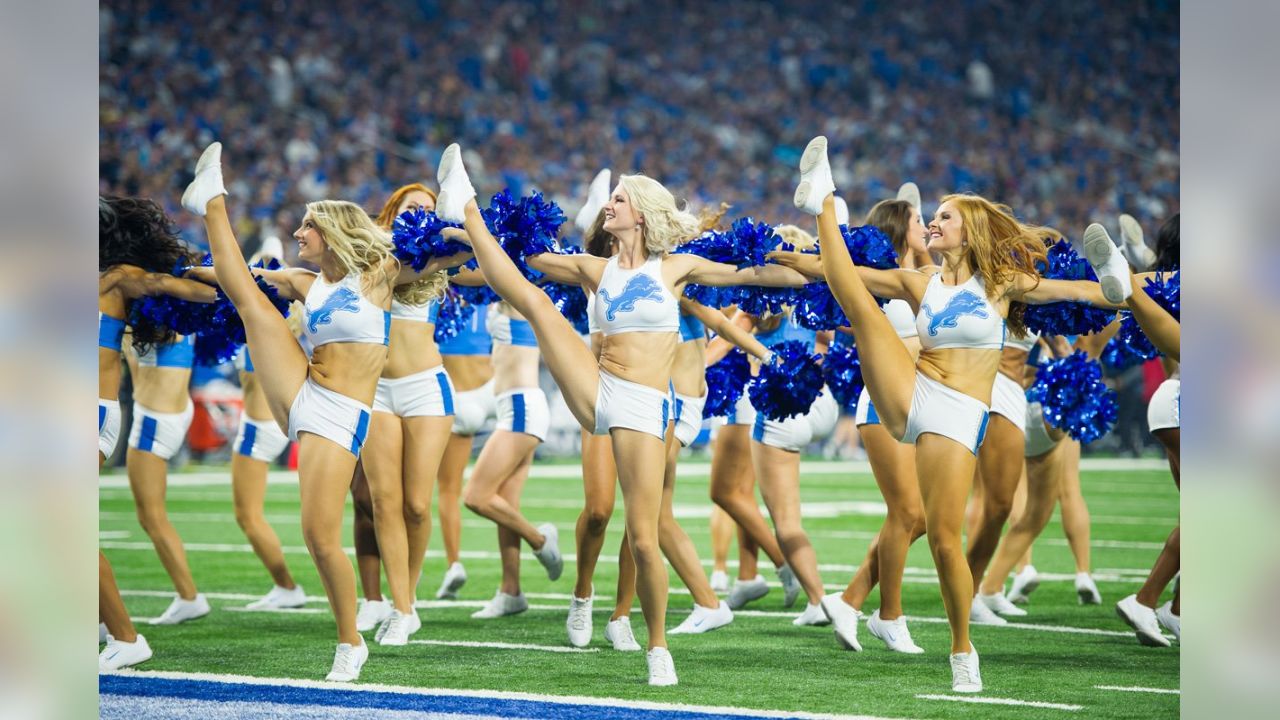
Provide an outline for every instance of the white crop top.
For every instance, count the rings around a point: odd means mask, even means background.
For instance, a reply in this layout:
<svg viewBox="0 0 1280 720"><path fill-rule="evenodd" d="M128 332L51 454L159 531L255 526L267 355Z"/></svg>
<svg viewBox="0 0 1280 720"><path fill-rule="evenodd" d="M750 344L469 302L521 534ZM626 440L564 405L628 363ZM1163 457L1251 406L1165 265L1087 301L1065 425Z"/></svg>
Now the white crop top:
<svg viewBox="0 0 1280 720"><path fill-rule="evenodd" d="M391 314L369 301L361 292L359 274L351 273L335 284L328 283L322 275L318 275L306 297L303 328L305 337L313 348L331 343L348 342L353 343L388 344Z"/></svg>
<svg viewBox="0 0 1280 720"><path fill-rule="evenodd" d="M439 310L439 301L434 299L422 305L411 305L400 302L393 297L390 311L392 319L396 319L435 323L437 319Z"/></svg>
<svg viewBox="0 0 1280 720"><path fill-rule="evenodd" d="M954 348L999 349L1003 347L1006 331L1005 321L986 298L984 282L976 274L960 286L944 286L940 272L930 279L915 320L916 328L923 348L927 350Z"/></svg>
<svg viewBox="0 0 1280 720"><path fill-rule="evenodd" d="M587 307L588 325L589 329L588 334L591 335L601 332L600 328L596 320L595 314L596 300L596 294L585 290L587 297Z"/></svg>
<svg viewBox="0 0 1280 720"><path fill-rule="evenodd" d="M915 316L911 309L910 304L904 300L896 299L890 301L884 306L883 310L897 334L901 338L912 338L918 335Z"/></svg>
<svg viewBox="0 0 1280 720"><path fill-rule="evenodd" d="M638 269L620 269L617 256L608 260L590 314L597 328L607 336L627 332L679 332L679 312L677 300L666 287L661 275L661 256L652 256Z"/></svg>
<svg viewBox="0 0 1280 720"><path fill-rule="evenodd" d="M1028 329L1025 337L1020 338L1010 335L1006 338L1006 346L1017 348L1025 352L1029 352L1036 344L1040 336L1039 334Z"/></svg>

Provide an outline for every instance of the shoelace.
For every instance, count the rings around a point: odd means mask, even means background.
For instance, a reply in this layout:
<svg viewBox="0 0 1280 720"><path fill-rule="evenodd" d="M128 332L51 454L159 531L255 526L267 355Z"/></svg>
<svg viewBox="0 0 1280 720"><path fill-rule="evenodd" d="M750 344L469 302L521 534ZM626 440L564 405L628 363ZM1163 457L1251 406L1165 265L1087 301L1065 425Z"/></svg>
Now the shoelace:
<svg viewBox="0 0 1280 720"><path fill-rule="evenodd" d="M575 604L571 612L570 622L575 630L585 630L587 617L585 604L580 606Z"/></svg>
<svg viewBox="0 0 1280 720"><path fill-rule="evenodd" d="M352 645L347 647L338 649L334 664L334 670L347 674L354 673L354 667L355 649Z"/></svg>
<svg viewBox="0 0 1280 720"><path fill-rule="evenodd" d="M971 664L970 666L968 655L964 657L952 656L951 662L954 675L959 684L976 684L976 680L971 673Z"/></svg>

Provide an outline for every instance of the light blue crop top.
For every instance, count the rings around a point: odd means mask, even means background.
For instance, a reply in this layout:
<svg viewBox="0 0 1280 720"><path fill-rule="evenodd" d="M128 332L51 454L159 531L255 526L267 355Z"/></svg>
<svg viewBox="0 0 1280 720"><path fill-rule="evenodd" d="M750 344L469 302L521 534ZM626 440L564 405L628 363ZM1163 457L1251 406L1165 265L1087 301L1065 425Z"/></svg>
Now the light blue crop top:
<svg viewBox="0 0 1280 720"><path fill-rule="evenodd" d="M98 347L113 350L118 352L122 350L122 341L126 326L125 320L106 315L99 310Z"/></svg>
<svg viewBox="0 0 1280 720"><path fill-rule="evenodd" d="M306 297L303 328L305 336L313 348L332 343L351 343L388 344L391 314L369 301L361 292L359 274L351 273L335 284L328 283L322 275L318 275Z"/></svg>
<svg viewBox="0 0 1280 720"><path fill-rule="evenodd" d="M519 347L537 347L536 337L528 321L514 318L500 311L496 303L490 306L489 328L494 345L511 345Z"/></svg>
<svg viewBox="0 0 1280 720"><path fill-rule="evenodd" d="M1006 333L1005 321L986 298L984 281L976 274L960 286L944 286L940 272L929 280L915 323L922 347L926 350L957 348L984 349L1002 349Z"/></svg>
<svg viewBox="0 0 1280 720"><path fill-rule="evenodd" d="M681 314L679 318L681 342L686 342L706 339L706 328L703 322L697 316L690 314Z"/></svg>
<svg viewBox="0 0 1280 720"><path fill-rule="evenodd" d="M680 326L678 302L666 287L661 275L661 257L652 255L640 268L624 269L619 267L617 255L610 259L605 267L590 314L595 326L607 336L628 332L679 332Z"/></svg>
<svg viewBox="0 0 1280 720"><path fill-rule="evenodd" d="M194 336L188 335L174 342L150 347L146 353L139 353L137 358L139 366L190 369L194 363Z"/></svg>
<svg viewBox="0 0 1280 720"><path fill-rule="evenodd" d="M802 341L812 350L816 341L816 332L801 326L794 322L789 314L785 314L779 324L775 329L765 332L757 332L756 339L766 347L771 348L783 342L790 341Z"/></svg>
<svg viewBox="0 0 1280 720"><path fill-rule="evenodd" d="M408 305L393 298L391 304L391 318L431 323L437 323L440 303L435 298L422 305Z"/></svg>
<svg viewBox="0 0 1280 720"><path fill-rule="evenodd" d="M475 305L469 321L459 331L456 336L439 343L439 350L442 355L456 356L463 355L489 355L492 350L493 341L487 326L488 304Z"/></svg>

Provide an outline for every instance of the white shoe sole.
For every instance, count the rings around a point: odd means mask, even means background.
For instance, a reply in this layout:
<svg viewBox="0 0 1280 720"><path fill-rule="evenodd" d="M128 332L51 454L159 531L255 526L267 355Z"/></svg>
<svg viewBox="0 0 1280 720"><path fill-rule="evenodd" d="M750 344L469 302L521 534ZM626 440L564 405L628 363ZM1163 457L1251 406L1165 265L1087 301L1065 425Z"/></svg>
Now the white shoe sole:
<svg viewBox="0 0 1280 720"><path fill-rule="evenodd" d="M827 152L828 142L825 136L819 136L812 139L806 147L802 155L799 166L802 177L793 197L793 203L795 207L811 214L818 214L812 212L811 202L814 188L807 176L816 168ZM820 203L817 209L821 210ZM819 198L819 203L823 200Z"/></svg>
<svg viewBox="0 0 1280 720"><path fill-rule="evenodd" d="M1123 303L1126 299L1125 283L1117 276L1107 273L1107 268L1113 256L1119 252L1104 228L1096 223L1086 227L1083 239L1084 251L1088 261L1098 275L1104 297L1110 302L1118 304Z"/></svg>
<svg viewBox="0 0 1280 720"><path fill-rule="evenodd" d="M1141 629L1139 625L1133 620L1129 616L1125 611L1122 605L1117 604L1116 609L1117 614L1135 633L1140 644L1149 647L1170 647L1171 643L1161 635L1156 638Z"/></svg>
<svg viewBox="0 0 1280 720"><path fill-rule="evenodd" d="M213 142L203 151L196 164L193 179L184 191L180 203L183 207L196 214L202 216L206 215L206 208L195 206L191 196L192 192L196 187L202 172L207 169L220 164L222 146L220 142Z"/></svg>

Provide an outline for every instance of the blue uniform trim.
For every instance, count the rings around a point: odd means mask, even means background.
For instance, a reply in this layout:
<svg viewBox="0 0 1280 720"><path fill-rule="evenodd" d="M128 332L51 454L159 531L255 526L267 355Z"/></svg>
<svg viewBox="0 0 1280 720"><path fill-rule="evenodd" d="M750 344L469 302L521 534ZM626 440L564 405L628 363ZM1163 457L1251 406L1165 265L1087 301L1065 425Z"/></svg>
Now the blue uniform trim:
<svg viewBox="0 0 1280 720"><path fill-rule="evenodd" d="M244 371L248 373L254 373L254 365L250 354L246 344L244 358L245 359L244 366Z"/></svg>
<svg viewBox="0 0 1280 720"><path fill-rule="evenodd" d="M361 409L350 449L350 452L358 457L367 435L370 421L370 413Z"/></svg>
<svg viewBox="0 0 1280 720"><path fill-rule="evenodd" d="M447 375L443 372L438 372L436 377L441 393L443 403L444 415L455 415L453 398L449 380Z"/></svg>
<svg viewBox="0 0 1280 720"><path fill-rule="evenodd" d="M389 338L392 320L391 312L387 311L383 311L384 315L384 328L382 345L389 346Z"/></svg>
<svg viewBox="0 0 1280 720"><path fill-rule="evenodd" d="M988 426L990 413L984 411L982 418L973 452L976 455L985 438L985 436Z"/></svg>
<svg viewBox="0 0 1280 720"><path fill-rule="evenodd" d="M158 422L156 418L144 415L141 419L142 423L137 450L151 452L154 444L158 426Z"/></svg>
<svg viewBox="0 0 1280 720"><path fill-rule="evenodd" d="M512 428L512 432L522 433L526 433L526 408L525 397L523 393L517 393L511 396L513 413Z"/></svg>
<svg viewBox="0 0 1280 720"><path fill-rule="evenodd" d="M512 318L510 322L511 338L513 346L529 347L537 347L537 342L536 337L529 322L525 320L520 320Z"/></svg>
<svg viewBox="0 0 1280 720"><path fill-rule="evenodd" d="M753 424L752 431L752 439L757 442L762 443L764 439L765 423L766 419L764 413L758 413Z"/></svg>
<svg viewBox="0 0 1280 720"><path fill-rule="evenodd" d="M687 342L706 338L706 330L705 326L700 319L693 315L683 314L680 317L680 332L681 342Z"/></svg>
<svg viewBox="0 0 1280 720"><path fill-rule="evenodd" d="M679 422L682 416L684 407L684 400L677 396L675 404L675 410L674 421Z"/></svg>
<svg viewBox="0 0 1280 720"><path fill-rule="evenodd" d="M99 421L98 425L99 433L103 429L107 415L107 406L100 404L99 407Z"/></svg>
<svg viewBox="0 0 1280 720"><path fill-rule="evenodd" d="M662 434L665 436L667 426L671 421L671 417L670 413L671 409L671 404L669 398L664 398L662 408Z"/></svg>
<svg viewBox="0 0 1280 720"><path fill-rule="evenodd" d="M872 402L868 398L867 409L866 424L882 424Z"/></svg>
<svg viewBox="0 0 1280 720"><path fill-rule="evenodd" d="M99 317L98 342L99 347L120 352L122 348L122 340L126 327L126 321L100 313Z"/></svg>
<svg viewBox="0 0 1280 720"><path fill-rule="evenodd" d="M157 346L155 350L156 367L191 369L194 363L194 336L189 335L175 342Z"/></svg>
<svg viewBox="0 0 1280 720"><path fill-rule="evenodd" d="M437 323L440 310L440 304L439 300L431 300L428 305L428 322L435 324Z"/></svg>
<svg viewBox="0 0 1280 720"><path fill-rule="evenodd" d="M490 355L492 351L492 338L487 327L487 316L488 304L474 306L471 320L459 332L455 337L439 344L439 350L442 355L450 356L473 355Z"/></svg>
<svg viewBox="0 0 1280 720"><path fill-rule="evenodd" d="M256 439L257 427L251 423L245 423L244 427L245 431L242 441L237 451L240 455L247 456L251 456Z"/></svg>

